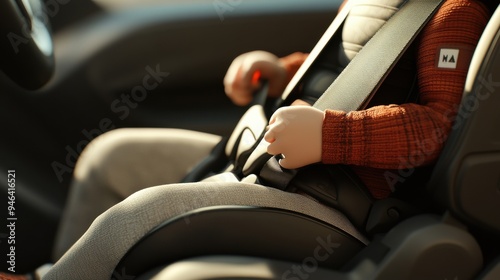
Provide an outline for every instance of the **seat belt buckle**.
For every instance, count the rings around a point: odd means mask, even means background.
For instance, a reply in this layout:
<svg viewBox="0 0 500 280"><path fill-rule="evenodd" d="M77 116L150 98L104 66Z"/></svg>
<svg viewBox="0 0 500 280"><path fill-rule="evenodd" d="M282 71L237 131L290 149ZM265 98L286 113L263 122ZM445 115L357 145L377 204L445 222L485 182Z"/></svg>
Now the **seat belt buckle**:
<svg viewBox="0 0 500 280"><path fill-rule="evenodd" d="M288 186L291 181L295 176L298 170L292 169L285 169L279 165L279 156L273 156L265 163L261 170L259 174L259 182L263 185L286 191Z"/></svg>

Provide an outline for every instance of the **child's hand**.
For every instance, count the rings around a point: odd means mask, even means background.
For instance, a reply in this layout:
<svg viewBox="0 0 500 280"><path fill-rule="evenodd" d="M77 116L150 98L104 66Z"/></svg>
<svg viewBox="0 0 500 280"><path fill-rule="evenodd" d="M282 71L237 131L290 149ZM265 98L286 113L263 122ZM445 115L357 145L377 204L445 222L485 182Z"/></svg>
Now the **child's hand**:
<svg viewBox="0 0 500 280"><path fill-rule="evenodd" d="M269 95L275 97L282 93L286 85L287 74L285 68L280 61L278 57L270 53L262 51L253 51L239 56L233 61L228 70L224 79L224 83L225 91L228 96L235 104L243 106L249 104L253 98L253 94L260 86L259 81L255 81L254 74L258 72L261 78L269 81Z"/></svg>
<svg viewBox="0 0 500 280"><path fill-rule="evenodd" d="M272 116L269 124L269 128L264 137L265 140L270 143L267 149L268 153L274 155L282 154L284 158L280 160L280 165L285 168L289 169L293 169L321 161L322 155L322 127L324 116L324 112L312 107L306 106L292 106L278 109Z"/></svg>

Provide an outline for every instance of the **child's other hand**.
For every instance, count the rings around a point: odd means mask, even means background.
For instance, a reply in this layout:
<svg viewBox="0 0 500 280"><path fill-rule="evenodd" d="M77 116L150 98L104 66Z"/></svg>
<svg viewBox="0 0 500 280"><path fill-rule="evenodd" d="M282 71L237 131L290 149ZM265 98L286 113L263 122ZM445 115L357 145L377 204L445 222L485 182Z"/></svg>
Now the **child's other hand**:
<svg viewBox="0 0 500 280"><path fill-rule="evenodd" d="M265 140L271 144L267 147L267 152L272 155L277 155L281 154L284 158L280 160L280 165L285 168L289 169L293 169L321 161L322 155L322 127L324 116L324 112L315 108L307 106L292 106L278 109L272 116L269 124L269 128L264 137Z"/></svg>
<svg viewBox="0 0 500 280"><path fill-rule="evenodd" d="M239 56L233 61L228 70L224 79L224 83L225 91L229 98L236 104L242 106L248 105L253 100L253 94L260 86L259 82L254 80L254 74L260 71L260 78L269 81L269 95L276 97L280 95L286 86L287 78L286 70L280 61L278 57L270 53L263 51L252 51L254 52L245 53Z"/></svg>

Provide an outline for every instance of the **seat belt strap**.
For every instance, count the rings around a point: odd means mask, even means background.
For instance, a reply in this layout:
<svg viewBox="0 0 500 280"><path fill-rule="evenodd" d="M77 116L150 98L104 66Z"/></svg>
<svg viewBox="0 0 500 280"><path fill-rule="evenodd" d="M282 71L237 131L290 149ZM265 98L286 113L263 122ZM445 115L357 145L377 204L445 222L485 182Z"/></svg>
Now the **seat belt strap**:
<svg viewBox="0 0 500 280"><path fill-rule="evenodd" d="M331 109L348 112L365 108L386 77L405 51L411 44L438 9L445 0L408 0L380 29L367 43L363 48L352 60L316 102L313 106L321 110ZM296 171L276 167L277 157L271 157L260 173L261 179L266 185L284 190L295 175ZM300 73L295 82L298 83L304 71ZM324 46L315 52L316 58ZM334 34L328 34L330 39ZM288 95L291 90L285 91Z"/></svg>
<svg viewBox="0 0 500 280"><path fill-rule="evenodd" d="M319 40L311 51L306 59L299 68L291 80L287 85L281 97L284 101L290 94L290 93L296 89L304 76L311 67L315 61L323 51L327 45L335 35L340 29L348 15L355 1L359 0L349 0L336 16L330 25Z"/></svg>
<svg viewBox="0 0 500 280"><path fill-rule="evenodd" d="M335 110L339 110L347 112L366 108L369 102L379 87L403 54L424 27L440 6L444 0L408 0L380 29L367 43L316 102L313 106L321 110L331 109ZM387 42L391 42L390 46Z"/></svg>

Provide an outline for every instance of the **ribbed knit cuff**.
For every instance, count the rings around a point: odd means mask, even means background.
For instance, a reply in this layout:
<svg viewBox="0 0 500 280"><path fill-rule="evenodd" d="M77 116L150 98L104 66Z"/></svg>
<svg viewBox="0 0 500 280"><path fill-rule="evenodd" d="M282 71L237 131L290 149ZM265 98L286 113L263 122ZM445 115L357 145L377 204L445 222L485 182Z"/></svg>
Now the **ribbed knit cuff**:
<svg viewBox="0 0 500 280"><path fill-rule="evenodd" d="M325 113L325 117L323 122L322 133L322 162L328 164L333 164L344 163L346 159L346 147L345 143L347 142L346 136L346 132L347 122L346 113L341 111L327 110Z"/></svg>

